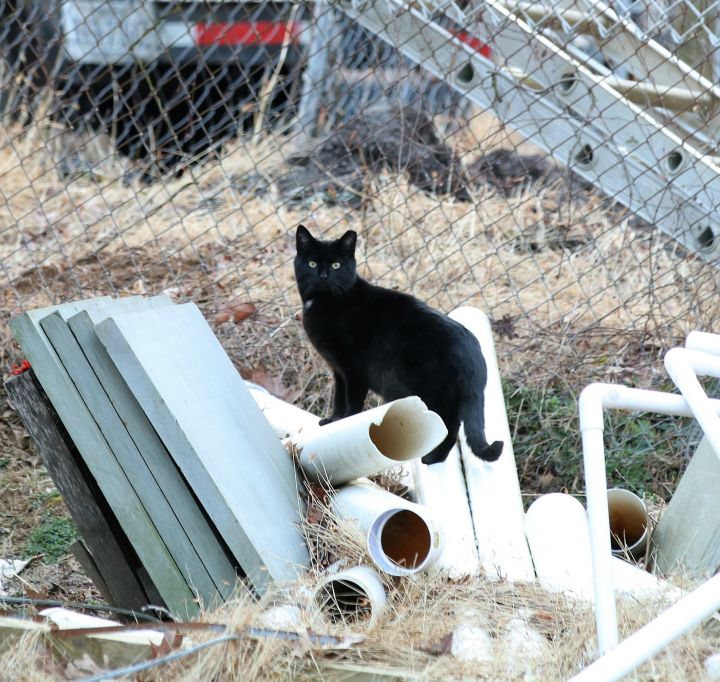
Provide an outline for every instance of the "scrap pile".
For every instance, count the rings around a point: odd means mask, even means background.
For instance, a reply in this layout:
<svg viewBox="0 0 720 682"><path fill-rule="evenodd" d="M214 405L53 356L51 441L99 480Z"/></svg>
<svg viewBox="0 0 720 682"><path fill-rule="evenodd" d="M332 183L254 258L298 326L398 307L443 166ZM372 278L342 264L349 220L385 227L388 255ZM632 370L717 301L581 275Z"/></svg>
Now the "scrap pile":
<svg viewBox="0 0 720 682"><path fill-rule="evenodd" d="M492 549L478 555L458 449L433 472L418 460L446 437L445 425L417 398L409 397L320 428L315 417L245 384L194 304L174 305L164 296L152 298L94 299L23 313L10 323L34 370L9 380L7 390L37 444L83 538L73 549L108 601L131 609L158 603L178 617L187 618L228 599L236 591L238 576L259 595L270 585L290 583L310 565L310 557L299 526L305 512L296 469L280 439L290 437L304 476L331 489L330 502L334 514L357 521L367 536L370 556L389 575L405 575L438 565L454 577L476 574L482 569L532 580L532 565L522 531L523 514L511 450L493 472L503 471L515 494L508 498L479 484L471 496L478 517L506 509L496 534L481 545ZM412 461L417 503L387 492L363 478ZM500 436L510 444L502 400L489 402L503 410ZM511 524L516 537L497 542ZM476 464L470 452L467 473Z"/></svg>
<svg viewBox="0 0 720 682"><path fill-rule="evenodd" d="M113 299L105 297L26 312L10 323L33 369L8 380L6 387L68 507L82 537L72 550L109 603L137 610L151 604L167 609L177 626L244 593L283 593L332 617L374 625L386 604L388 583L422 571L434 571L455 582L478 576L508 584L538 584L587 606L602 607L594 563L596 549L583 506L565 493L541 496L524 513L490 325L483 313L460 307L450 315L478 336L488 365L485 419L488 439L506 443L499 461L486 464L474 456L462 437L445 462L428 466L419 460L446 437L445 425L416 397L407 397L321 427L316 417L243 380L194 304L175 305L163 297ZM338 564L327 567L309 591L299 581L317 561L303 531L309 489L318 492L333 517L354 526L361 535L367 561L361 565ZM683 593L635 565L614 556L609 566L616 595L676 601ZM640 537L630 539L630 527L613 525L617 554L638 556L647 539L647 518L640 522ZM488 634L472 627L470 659L487 660ZM367 479L392 469L406 494L394 494ZM521 646L543 653L544 638L523 620ZM281 623L293 630L300 623L295 613ZM333 639L329 646L343 648L348 641ZM569 559L563 545L575 549Z"/></svg>

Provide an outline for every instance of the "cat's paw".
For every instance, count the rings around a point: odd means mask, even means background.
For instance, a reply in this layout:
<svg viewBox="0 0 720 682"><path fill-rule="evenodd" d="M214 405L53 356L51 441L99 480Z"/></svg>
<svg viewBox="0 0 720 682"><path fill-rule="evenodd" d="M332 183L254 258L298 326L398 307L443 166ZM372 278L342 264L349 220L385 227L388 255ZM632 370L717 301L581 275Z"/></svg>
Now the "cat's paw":
<svg viewBox="0 0 720 682"><path fill-rule="evenodd" d="M438 455L438 454L432 452L421 458L422 463L428 465L440 463L444 461L447 457L448 453Z"/></svg>
<svg viewBox="0 0 720 682"><path fill-rule="evenodd" d="M504 441L495 441L487 447L482 453L477 456L484 461L491 462L496 461L501 456L503 449Z"/></svg>

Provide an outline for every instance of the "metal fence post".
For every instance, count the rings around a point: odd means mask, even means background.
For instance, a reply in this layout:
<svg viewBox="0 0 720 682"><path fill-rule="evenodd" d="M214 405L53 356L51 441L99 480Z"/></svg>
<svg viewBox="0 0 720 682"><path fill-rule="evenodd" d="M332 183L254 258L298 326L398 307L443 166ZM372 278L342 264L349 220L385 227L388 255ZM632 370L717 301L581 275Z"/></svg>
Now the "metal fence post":
<svg viewBox="0 0 720 682"><path fill-rule="evenodd" d="M310 137L317 133L318 121L324 95L327 91L328 83L332 70L332 44L336 31L336 18L334 9L325 0L321 0L315 3L313 13L313 29L308 51L307 64L303 77L303 85L297 121L295 128L296 133Z"/></svg>

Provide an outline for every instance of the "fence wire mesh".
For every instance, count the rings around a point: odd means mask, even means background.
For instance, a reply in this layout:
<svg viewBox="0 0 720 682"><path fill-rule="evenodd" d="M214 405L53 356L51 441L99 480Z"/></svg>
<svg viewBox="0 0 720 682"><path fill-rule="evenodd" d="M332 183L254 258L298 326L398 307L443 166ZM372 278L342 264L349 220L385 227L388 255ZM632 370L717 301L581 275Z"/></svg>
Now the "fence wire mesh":
<svg viewBox="0 0 720 682"><path fill-rule="evenodd" d="M325 411L330 391L327 371L303 335L293 277L294 229L300 222L326 238L357 230L360 272L376 283L409 291L443 311L468 303L488 313L494 326L523 488L528 493L581 486L575 396L587 381L601 379L669 389L661 354L692 328L718 331L719 175L718 8L703 0L540 3L514 0L336 0L311 3L112 0L0 0L0 286L2 322L22 310L90 296L168 293L177 301L196 301L244 375L318 412ZM613 417L610 471L613 480L668 497L694 441L675 419ZM20 358L3 324L2 359L6 367Z"/></svg>

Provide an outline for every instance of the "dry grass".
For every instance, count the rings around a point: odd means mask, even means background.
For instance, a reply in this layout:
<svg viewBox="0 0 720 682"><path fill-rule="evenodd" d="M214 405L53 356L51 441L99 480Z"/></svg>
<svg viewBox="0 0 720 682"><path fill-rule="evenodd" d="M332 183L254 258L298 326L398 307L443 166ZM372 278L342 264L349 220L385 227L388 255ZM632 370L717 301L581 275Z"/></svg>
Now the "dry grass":
<svg viewBox="0 0 720 682"><path fill-rule="evenodd" d="M175 681L216 680L353 679L351 674L361 671L381 675L378 679L403 679L554 680L567 679L595 658L593 609L531 584L495 582L477 579L455 584L439 577L421 574L401 579L386 578L389 601L385 611L369 631L362 622L333 622L327 619L307 597L319 575L311 570L289 594L274 593L254 602L247 594L240 595L215 612L205 614L201 621L226 624L228 633L237 633L239 638L145 673L142 680ZM640 669L634 680L702 680L702 662L718 645L717 629L710 626L696 630L678 641ZM0 655L0 664L10 680L24 681L74 679L73 675L101 671L88 661L48 658L43 641L35 637L23 639ZM298 630L340 636L362 634L366 640L346 649L321 649L302 642L244 636L247 628L262 624L262 613L269 607L289 603L304 604ZM469 626L481 628L489 635L491 660L462 660L453 653L449 635ZM324 548L324 553L338 556L351 565L364 562L367 557L352 529L340 527L333 534L309 539L313 547L331 538L332 545ZM622 637L629 635L666 607L663 603L645 604L632 600L618 604ZM218 634L191 633L193 644L214 639Z"/></svg>
<svg viewBox="0 0 720 682"><path fill-rule="evenodd" d="M293 232L299 222L328 237L353 228L360 234L358 258L361 272L376 282L410 291L444 311L461 304L477 305L498 322L497 348L503 375L523 385L560 381L574 391L590 380L621 378L645 387L663 382L659 354L693 328L718 329L718 272L595 195L571 199L564 185L530 188L508 198L486 188L469 203L423 194L396 173L370 178L359 208L328 204L321 196L301 204L279 202L270 179L286 157L286 139L268 136L252 143L236 141L219 161L194 166L184 176L147 186L127 175L127 163L109 154L102 135L81 140L53 127L36 127L29 135L13 129L0 132L0 353L5 368L20 357L4 322L21 310L88 296L167 293L177 300L193 300L201 307L236 364L300 391L300 402L321 413L330 395L326 369L309 347L298 320L299 304L292 276ZM316 652L300 654L288 643L243 641L225 645L157 673L157 679L344 679L338 671L328 672L328 665L407 669L418 678L518 679L517 656L503 643L507 625L521 613L544 637L548 649L529 666L534 679L564 679L591 659L592 613L536 588L475 580L458 586L423 576L392 583L391 607L363 645L336 656ZM14 417L0 397L0 430L11 467L0 468L2 553L19 554L30 528L38 523L44 507L31 508L30 501L50 483ZM714 632L699 632L680 641L642 669L638 679L699 680L702 658L719 643ZM437 642L468 618L492 630L498 656L493 665L463 662L421 650L424 645ZM496 146L520 146L521 141L486 116L479 116L449 141L466 162ZM41 657L39 670L27 665L39 643L28 641L2 655L0 667L18 680L50 680L62 674ZM250 622L264 605L242 598L208 617L237 629ZM213 315L237 298L255 303L259 312L241 325L213 323ZM60 179L55 167L74 150L97 164L88 172ZM622 632L633 631L651 616L649 608L630 603L621 609ZM63 576L39 575L34 585L45 589L55 580L72 582L75 567ZM357 547L347 546L332 550L350 560L358 559ZM269 192L247 190L268 183ZM321 622L324 632L337 627ZM521 151L536 151L524 142Z"/></svg>
<svg viewBox="0 0 720 682"><path fill-rule="evenodd" d="M512 317L518 340L500 343L501 356L513 366L528 368L526 353L536 357L538 335L557 350L565 344L557 363L586 354L589 365L632 339L666 345L693 327L712 328L717 324L717 278L713 269L694 258L684 256L654 232L634 224L629 217L593 196L582 202L562 199L562 187L530 189L510 199L485 190L470 203L426 195L395 176L374 178L360 211L313 201L306 205L279 204L273 192L248 197L247 176L268 175L282 164L284 139L264 138L259 144L234 144L220 162L194 167L182 178L144 186L133 180L127 187L118 168L68 182L59 181L54 170L65 133L9 139L0 149L0 183L6 203L0 206L0 289L5 290L2 309L8 312L78 296L170 289L182 300L201 293L200 303L210 313L237 295L260 304L259 319L276 326L292 326L297 304L291 266L293 229L301 220L328 237L353 228L360 234L360 270L378 282L406 289L446 311L463 302L477 305L495 318ZM491 128L474 145L483 151L507 136ZM549 348L544 345L541 352L545 366Z"/></svg>

